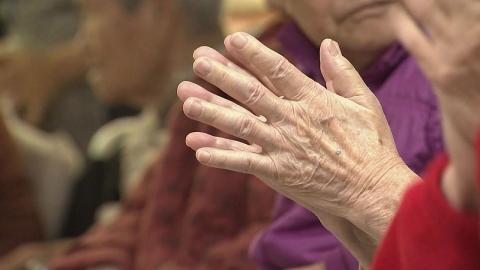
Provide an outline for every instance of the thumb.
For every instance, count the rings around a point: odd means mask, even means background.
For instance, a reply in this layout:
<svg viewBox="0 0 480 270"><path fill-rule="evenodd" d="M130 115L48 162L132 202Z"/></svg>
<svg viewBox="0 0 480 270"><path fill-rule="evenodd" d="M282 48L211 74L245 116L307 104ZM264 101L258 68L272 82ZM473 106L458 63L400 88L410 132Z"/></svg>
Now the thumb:
<svg viewBox="0 0 480 270"><path fill-rule="evenodd" d="M337 43L331 39L327 39L322 42L320 50L321 66L321 70L325 80L326 84L328 90L335 93L340 96L352 101L366 108L372 108L378 106L378 101L374 95L364 82L360 75L349 61L343 56Z"/></svg>

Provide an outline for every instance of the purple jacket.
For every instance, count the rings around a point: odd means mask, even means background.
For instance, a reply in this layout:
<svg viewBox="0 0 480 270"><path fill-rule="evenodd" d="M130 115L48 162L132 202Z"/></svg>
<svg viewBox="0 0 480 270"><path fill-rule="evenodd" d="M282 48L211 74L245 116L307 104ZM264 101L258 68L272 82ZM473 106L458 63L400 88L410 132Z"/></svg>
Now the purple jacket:
<svg viewBox="0 0 480 270"><path fill-rule="evenodd" d="M436 99L429 83L413 59L398 44L390 48L372 67L362 74L363 79L379 100L392 130L399 153L408 166L417 173L421 172L429 160L435 156L443 147L440 122ZM259 234L251 246L251 256L258 262L262 269L282 269L309 265L325 261L328 270L358 270L358 263L352 255L344 248L334 236L324 228L315 215L287 198L278 195L273 223L265 231ZM319 70L319 51L299 29L294 23L289 23L280 30L278 37L286 53L291 57L298 68L304 73L319 83L324 84L324 80Z"/></svg>

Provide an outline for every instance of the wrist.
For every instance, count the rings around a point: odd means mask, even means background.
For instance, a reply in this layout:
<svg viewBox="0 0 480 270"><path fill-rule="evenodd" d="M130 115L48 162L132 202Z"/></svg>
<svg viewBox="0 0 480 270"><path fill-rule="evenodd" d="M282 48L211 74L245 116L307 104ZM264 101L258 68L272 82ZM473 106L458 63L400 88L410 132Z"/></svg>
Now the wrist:
<svg viewBox="0 0 480 270"><path fill-rule="evenodd" d="M354 224L370 236L375 241L380 242L394 217L406 191L411 184L419 180L419 178L399 157L399 161L392 161L393 165L389 166L385 166L386 170L382 173L378 174L375 187L364 192L351 210L347 218Z"/></svg>

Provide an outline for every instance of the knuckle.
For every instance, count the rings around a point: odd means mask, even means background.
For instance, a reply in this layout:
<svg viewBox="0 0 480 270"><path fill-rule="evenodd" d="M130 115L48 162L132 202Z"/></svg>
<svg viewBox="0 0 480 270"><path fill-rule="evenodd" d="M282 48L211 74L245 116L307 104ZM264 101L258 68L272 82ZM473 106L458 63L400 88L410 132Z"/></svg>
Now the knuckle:
<svg viewBox="0 0 480 270"><path fill-rule="evenodd" d="M220 112L221 113L219 109L215 107L214 107L210 110L206 110L207 113L208 111L207 117L209 122L214 123L216 123L219 117Z"/></svg>
<svg viewBox="0 0 480 270"><path fill-rule="evenodd" d="M252 52L252 54L251 59L253 63L260 62L264 60L262 59L264 54L262 50L258 48L256 50Z"/></svg>
<svg viewBox="0 0 480 270"><path fill-rule="evenodd" d="M340 72L347 73L357 72L356 71L356 70L350 62L346 61L340 61L340 63L338 63Z"/></svg>
<svg viewBox="0 0 480 270"><path fill-rule="evenodd" d="M254 128L254 124L255 125L251 118L250 118L246 116L242 116L239 121L240 123L239 127L236 131L236 132L235 136L239 138L245 139L247 137L251 134Z"/></svg>
<svg viewBox="0 0 480 270"><path fill-rule="evenodd" d="M249 155L243 155L241 158L241 163L242 165L240 169L242 173L247 173L247 174L252 172L254 167L254 162L253 158Z"/></svg>
<svg viewBox="0 0 480 270"><path fill-rule="evenodd" d="M221 69L218 75L216 80L217 85L224 85L226 82L228 78L228 74L226 70L225 69Z"/></svg>
<svg viewBox="0 0 480 270"><path fill-rule="evenodd" d="M250 83L248 94L248 96L245 101L245 105L253 105L255 104L265 96L265 93L263 88L260 84L256 83Z"/></svg>
<svg viewBox="0 0 480 270"><path fill-rule="evenodd" d="M277 64L273 66L270 72L270 77L273 79L288 79L291 74L293 70L291 65L286 59L282 57L277 63Z"/></svg>

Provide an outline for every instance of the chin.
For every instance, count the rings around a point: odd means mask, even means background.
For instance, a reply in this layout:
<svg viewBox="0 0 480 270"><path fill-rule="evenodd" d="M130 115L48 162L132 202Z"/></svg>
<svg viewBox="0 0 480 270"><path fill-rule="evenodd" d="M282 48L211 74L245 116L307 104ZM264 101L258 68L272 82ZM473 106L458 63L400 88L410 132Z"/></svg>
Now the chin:
<svg viewBox="0 0 480 270"><path fill-rule="evenodd" d="M339 40L340 45L346 49L353 51L376 51L381 50L394 44L396 40L393 35L386 33L381 29L377 29L373 30L358 31L354 33L349 33L348 35L344 35L341 40Z"/></svg>

